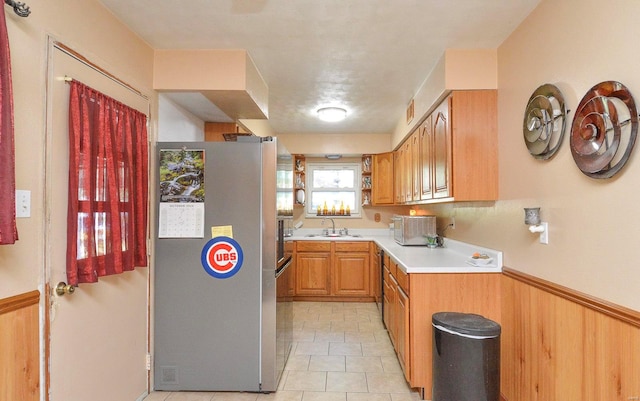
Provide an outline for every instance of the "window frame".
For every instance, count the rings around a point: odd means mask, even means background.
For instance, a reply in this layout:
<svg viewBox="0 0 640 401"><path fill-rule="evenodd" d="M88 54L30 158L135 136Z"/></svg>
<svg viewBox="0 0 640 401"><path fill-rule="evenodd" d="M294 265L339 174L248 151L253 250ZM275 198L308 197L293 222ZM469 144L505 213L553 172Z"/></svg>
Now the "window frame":
<svg viewBox="0 0 640 401"><path fill-rule="evenodd" d="M334 218L361 218L363 213L362 202L362 192L361 188L362 176L362 167L360 162L337 162L308 161L306 164L305 186L307 194L307 202L305 202L304 211L305 218L324 218L328 216L318 216L317 210L312 207L313 191L332 192L349 192L353 191L355 195L355 203L353 208L351 208L349 216L337 215L331 215L327 217ZM322 187L316 188L313 185L313 176L315 170L354 170L354 178L353 187L345 188L326 188Z"/></svg>

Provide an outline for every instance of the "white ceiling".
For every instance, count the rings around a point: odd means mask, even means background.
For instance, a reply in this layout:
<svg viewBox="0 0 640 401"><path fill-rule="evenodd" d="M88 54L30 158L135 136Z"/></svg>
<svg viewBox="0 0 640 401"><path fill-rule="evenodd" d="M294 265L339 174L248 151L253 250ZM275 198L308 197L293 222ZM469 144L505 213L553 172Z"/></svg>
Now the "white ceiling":
<svg viewBox="0 0 640 401"><path fill-rule="evenodd" d="M406 106L446 49L497 48L541 0L184 0L99 0L125 24L155 49L247 49L269 88L269 121L276 133L390 133L405 112ZM348 118L341 123L324 123L315 118L315 109L326 105L343 105L348 111ZM198 110L204 103L183 94L176 94L171 98L208 122L217 115L215 110Z"/></svg>

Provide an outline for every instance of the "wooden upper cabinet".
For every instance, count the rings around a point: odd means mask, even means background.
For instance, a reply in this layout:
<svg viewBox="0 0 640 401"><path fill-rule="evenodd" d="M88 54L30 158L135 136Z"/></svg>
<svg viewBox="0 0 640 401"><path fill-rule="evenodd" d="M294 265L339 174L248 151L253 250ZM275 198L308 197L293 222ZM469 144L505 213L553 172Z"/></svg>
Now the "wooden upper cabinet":
<svg viewBox="0 0 640 401"><path fill-rule="evenodd" d="M241 127L235 123L206 122L204 128L205 141L225 141L224 134L250 134Z"/></svg>
<svg viewBox="0 0 640 401"><path fill-rule="evenodd" d="M372 190L372 201L373 205L392 204L394 203L394 154L392 151L387 153L377 154L373 156L372 181L373 181Z"/></svg>
<svg viewBox="0 0 640 401"><path fill-rule="evenodd" d="M404 202L403 180L404 172L403 155L403 151L402 147L394 152L394 194L395 204L403 204Z"/></svg>
<svg viewBox="0 0 640 401"><path fill-rule="evenodd" d="M451 167L451 127L450 123L449 112L451 97L449 97L433 112L433 148L432 156L433 178L432 184L433 198L445 198L451 196L450 187L452 165Z"/></svg>
<svg viewBox="0 0 640 401"><path fill-rule="evenodd" d="M411 144L410 143L411 161L410 169L411 173L411 201L416 201L420 199L420 195L421 191L420 187L421 183L421 169L420 146L420 128L412 134L410 138Z"/></svg>
<svg viewBox="0 0 640 401"><path fill-rule="evenodd" d="M453 196L456 201L473 201L498 200L498 154L497 131L497 90L470 90L468 91L454 91L451 97L449 114L452 134L452 173Z"/></svg>
<svg viewBox="0 0 640 401"><path fill-rule="evenodd" d="M412 155L411 140L407 140L403 145L403 182L402 187L404 196L403 197L403 203L410 202L413 198L413 186Z"/></svg>
<svg viewBox="0 0 640 401"><path fill-rule="evenodd" d="M471 90L469 91L453 91L398 148L395 177L402 182L396 186L396 203L448 201L485 201L498 200L497 116L497 90Z"/></svg>
<svg viewBox="0 0 640 401"><path fill-rule="evenodd" d="M432 188L433 172L432 163L430 162L433 151L433 134L432 117L430 114L420 128L420 157L421 161L420 165L421 169L420 174L420 200L429 200L433 198Z"/></svg>

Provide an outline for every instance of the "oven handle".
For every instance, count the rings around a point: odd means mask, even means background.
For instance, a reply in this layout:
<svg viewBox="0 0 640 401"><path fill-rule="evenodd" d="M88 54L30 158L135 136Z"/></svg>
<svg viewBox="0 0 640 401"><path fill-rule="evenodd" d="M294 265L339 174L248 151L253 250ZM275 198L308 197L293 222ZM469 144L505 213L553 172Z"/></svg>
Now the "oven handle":
<svg viewBox="0 0 640 401"><path fill-rule="evenodd" d="M293 259L291 258L293 257L289 257L282 267L281 267L275 272L275 276L276 280L280 275L282 275L287 268L291 265Z"/></svg>

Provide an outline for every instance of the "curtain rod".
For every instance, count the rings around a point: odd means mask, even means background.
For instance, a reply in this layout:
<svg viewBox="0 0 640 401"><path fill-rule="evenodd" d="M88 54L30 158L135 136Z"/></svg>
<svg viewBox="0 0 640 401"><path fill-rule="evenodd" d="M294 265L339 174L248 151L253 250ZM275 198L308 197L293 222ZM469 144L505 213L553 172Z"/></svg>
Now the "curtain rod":
<svg viewBox="0 0 640 401"><path fill-rule="evenodd" d="M79 53L62 43L57 41L53 41L53 46L69 56L75 59L89 67L127 89L149 102L149 97L140 91L99 66L86 58ZM64 80L68 82L74 79L73 78L65 75Z"/></svg>
<svg viewBox="0 0 640 401"><path fill-rule="evenodd" d="M27 17L30 15L31 11L30 12L30 7L25 4L25 3L12 0L4 0L5 4L11 6L13 9L15 13L21 17Z"/></svg>

